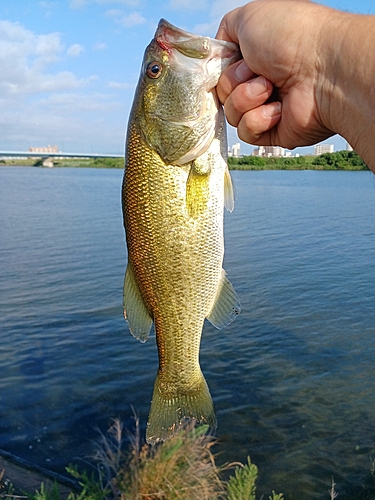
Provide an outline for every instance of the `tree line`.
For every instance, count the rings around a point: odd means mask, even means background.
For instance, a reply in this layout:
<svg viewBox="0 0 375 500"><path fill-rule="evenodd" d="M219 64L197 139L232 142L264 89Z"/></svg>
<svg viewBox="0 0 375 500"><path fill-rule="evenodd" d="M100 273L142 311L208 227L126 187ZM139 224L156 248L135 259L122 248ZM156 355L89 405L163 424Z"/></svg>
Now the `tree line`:
<svg viewBox="0 0 375 500"><path fill-rule="evenodd" d="M304 170L308 169L315 170L368 170L367 166L355 151L348 151L344 150L334 153L325 153L319 156L280 157L270 157L244 156L239 158L231 157L228 158L228 164L230 169L245 170Z"/></svg>

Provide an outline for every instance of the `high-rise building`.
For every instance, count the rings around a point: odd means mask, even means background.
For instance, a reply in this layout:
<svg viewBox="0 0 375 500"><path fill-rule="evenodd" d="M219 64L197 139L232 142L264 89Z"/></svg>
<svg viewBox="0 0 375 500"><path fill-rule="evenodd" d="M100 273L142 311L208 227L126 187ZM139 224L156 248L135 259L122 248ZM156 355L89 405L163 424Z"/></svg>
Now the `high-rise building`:
<svg viewBox="0 0 375 500"><path fill-rule="evenodd" d="M334 145L330 144L318 144L314 146L314 155L318 155L316 156L326 153L333 153L334 151Z"/></svg>
<svg viewBox="0 0 375 500"><path fill-rule="evenodd" d="M29 152L40 153L58 153L58 148L55 144L54 146L48 145L49 146L41 147L31 147L29 148Z"/></svg>
<svg viewBox="0 0 375 500"><path fill-rule="evenodd" d="M265 151L265 147L263 146L259 146L259 147L254 149L252 152L252 156L264 156Z"/></svg>
<svg viewBox="0 0 375 500"><path fill-rule="evenodd" d="M240 155L240 143L235 143L237 144L232 145L231 152L231 156L235 157L239 157Z"/></svg>

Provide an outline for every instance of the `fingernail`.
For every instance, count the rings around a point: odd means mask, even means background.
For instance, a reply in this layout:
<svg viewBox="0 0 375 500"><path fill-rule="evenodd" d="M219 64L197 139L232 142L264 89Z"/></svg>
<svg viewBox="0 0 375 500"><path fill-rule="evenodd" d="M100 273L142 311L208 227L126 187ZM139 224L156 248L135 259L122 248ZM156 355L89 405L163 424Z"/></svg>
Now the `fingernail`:
<svg viewBox="0 0 375 500"><path fill-rule="evenodd" d="M250 81L247 85L247 90L248 94L252 97L256 97L264 93L268 90L268 87L267 82L265 78L261 76L258 77Z"/></svg>
<svg viewBox="0 0 375 500"><path fill-rule="evenodd" d="M281 114L281 103L277 101L278 102L274 102L264 105L263 108L263 113L266 117L271 118Z"/></svg>
<svg viewBox="0 0 375 500"><path fill-rule="evenodd" d="M235 75L238 81L243 82L250 79L253 75L253 72L248 68L247 64L243 61L236 67L235 71Z"/></svg>

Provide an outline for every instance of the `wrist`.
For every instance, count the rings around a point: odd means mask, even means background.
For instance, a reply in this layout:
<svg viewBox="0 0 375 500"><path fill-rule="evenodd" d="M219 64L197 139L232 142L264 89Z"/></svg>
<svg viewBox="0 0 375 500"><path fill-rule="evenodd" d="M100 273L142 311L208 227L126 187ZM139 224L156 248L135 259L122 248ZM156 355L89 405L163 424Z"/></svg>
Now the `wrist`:
<svg viewBox="0 0 375 500"><path fill-rule="evenodd" d="M316 98L321 120L325 127L333 132L343 136L374 171L375 165L370 165L371 159L370 150L375 137L375 89L374 85L375 77L375 60L371 33L375 31L375 16L365 16L345 13L340 11L330 10L330 14L322 27L320 67L318 73L318 81Z"/></svg>

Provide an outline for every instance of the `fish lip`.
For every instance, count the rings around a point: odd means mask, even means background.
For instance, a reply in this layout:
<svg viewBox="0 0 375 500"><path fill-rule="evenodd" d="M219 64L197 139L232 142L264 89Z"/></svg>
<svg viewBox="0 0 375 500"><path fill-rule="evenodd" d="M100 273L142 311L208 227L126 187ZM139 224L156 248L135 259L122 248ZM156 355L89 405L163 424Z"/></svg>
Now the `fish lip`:
<svg viewBox="0 0 375 500"><path fill-rule="evenodd" d="M200 35L189 32L175 26L163 18L159 22L154 38L158 45L169 54L175 49L181 52L186 43L193 40L200 41L202 45L200 52L201 54L201 58L207 58L210 60L220 57L223 61L223 66L225 67L241 58L242 56L238 45L234 43Z"/></svg>

